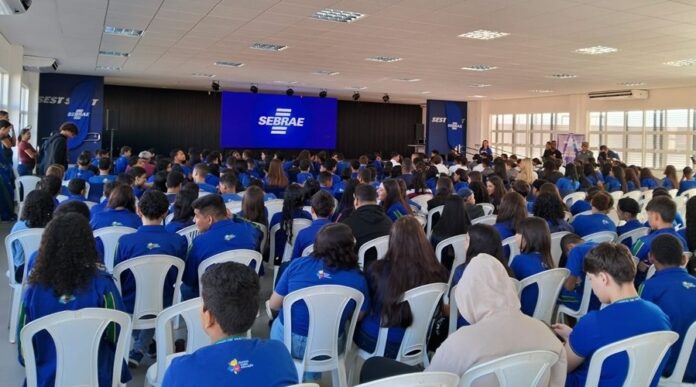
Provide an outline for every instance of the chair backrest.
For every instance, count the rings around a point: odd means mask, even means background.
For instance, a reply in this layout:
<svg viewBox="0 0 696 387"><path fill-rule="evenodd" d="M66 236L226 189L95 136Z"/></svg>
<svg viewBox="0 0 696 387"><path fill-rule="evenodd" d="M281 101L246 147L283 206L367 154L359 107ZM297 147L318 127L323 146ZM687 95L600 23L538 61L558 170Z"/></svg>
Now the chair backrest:
<svg viewBox="0 0 696 387"><path fill-rule="evenodd" d="M200 198L207 195L210 195L211 193L206 191L200 190L198 196L198 198Z"/></svg>
<svg viewBox="0 0 696 387"><path fill-rule="evenodd" d="M582 298L578 310L578 316L583 316L588 313L590 301L593 294L590 277L586 275L584 280Z"/></svg>
<svg viewBox="0 0 696 387"><path fill-rule="evenodd" d="M457 321L459 317L459 313L458 306L456 301L456 297L452 296L455 294L456 284L453 284L450 288L447 294L449 302L449 317L448 336L455 332L457 329Z"/></svg>
<svg viewBox="0 0 696 387"><path fill-rule="evenodd" d="M58 203L62 203L67 200L69 199L69 197L61 194L56 196L56 201L57 199Z"/></svg>
<svg viewBox="0 0 696 387"><path fill-rule="evenodd" d="M273 199L265 202L264 204L267 211L268 218L267 219L267 224L271 225L271 220L274 214L281 212L282 212L283 203L283 199Z"/></svg>
<svg viewBox="0 0 696 387"><path fill-rule="evenodd" d="M155 317L164 309L163 300L163 293L167 274L172 267L177 268L177 276L174 286L174 295L178 294L185 264L181 258L167 255L145 255L126 260L113 267L113 275L117 288L121 290L120 278L122 273L130 271L135 280L136 286L135 299L133 315L133 329L155 328Z"/></svg>
<svg viewBox="0 0 696 387"><path fill-rule="evenodd" d="M202 276L209 267L214 264L226 262L236 262L248 266L254 265L254 269L258 275L261 268L263 256L258 251L245 249L236 249L219 253L204 260L198 265L199 290L200 288L200 280Z"/></svg>
<svg viewBox="0 0 696 387"><path fill-rule="evenodd" d="M18 231L10 234L5 237L5 246L8 268L12 268L8 277L8 279L11 285L16 285L14 273L14 269L13 251L12 246L15 241L18 241L22 247L25 259L24 272L23 278L26 279L28 267L27 263L30 257L34 252L38 251L44 230L44 228L32 228Z"/></svg>
<svg viewBox="0 0 696 387"><path fill-rule="evenodd" d="M187 334L186 345L186 353L190 353L194 352L198 349L210 344L210 338L205 334L200 317L200 312L203 305L202 298L198 297L177 304L165 309L157 316L155 328L155 334L157 354L157 381L161 383L174 353L174 336L171 321L181 316L185 321Z"/></svg>
<svg viewBox="0 0 696 387"><path fill-rule="evenodd" d="M300 231L306 228L311 226L312 221L307 219L301 218L293 219L292 233L292 237L291 241L287 241L283 251L282 262L288 262L293 258L292 255L293 246Z"/></svg>
<svg viewBox="0 0 696 387"><path fill-rule="evenodd" d="M510 251L508 263L508 267L512 262L516 256L520 254L520 250L515 236L514 235L512 236L507 238L502 241L502 244L503 248L508 247Z"/></svg>
<svg viewBox="0 0 696 387"><path fill-rule="evenodd" d="M36 185L41 181L41 177L30 175L24 175L26 176L21 176L16 179L16 184L15 184L17 195L17 202L23 202L27 194L32 191L36 189ZM21 191L24 195L19 195Z"/></svg>
<svg viewBox="0 0 696 387"><path fill-rule="evenodd" d="M376 248L377 252L377 259L381 259L385 256L388 249L389 241L389 235L384 235L386 236L379 237L364 243L358 250L358 261L360 269L362 270L364 266L365 256L366 252L372 248Z"/></svg>
<svg viewBox="0 0 696 387"><path fill-rule="evenodd" d="M260 223L256 222L252 222L262 233L262 238L260 247L260 251L264 251L268 240L268 228L264 225Z"/></svg>
<svg viewBox="0 0 696 387"><path fill-rule="evenodd" d="M628 338L605 346L595 351L590 361L585 387L598 386L600 381L602 365L607 358L618 353L626 352L629 360L627 375L623 386L649 386L662 359L671 345L678 340L678 334L671 331L657 331Z"/></svg>
<svg viewBox="0 0 696 387"><path fill-rule="evenodd" d="M551 233L551 255L554 262L554 267L559 267L560 259L562 255L562 250L561 241L564 236L570 234L570 232L564 231L557 232Z"/></svg>
<svg viewBox="0 0 696 387"><path fill-rule="evenodd" d="M689 189L682 192L679 196L683 196L688 199L689 198L695 195L696 195L696 188L691 188L693 189Z"/></svg>
<svg viewBox="0 0 696 387"><path fill-rule="evenodd" d="M104 263L108 272L112 272L114 267L114 262L117 246L118 248L118 241L121 236L136 232L137 230L133 228L121 226L109 226L111 227L106 227L93 231L94 239L99 238L102 242L104 249Z"/></svg>
<svg viewBox="0 0 696 387"><path fill-rule="evenodd" d="M650 201L652 199L654 190L653 189L649 189L642 192L642 200L646 203Z"/></svg>
<svg viewBox="0 0 696 387"><path fill-rule="evenodd" d="M543 321L550 325L552 321L553 312L561 290L561 288L568 277L570 273L568 269L562 268L557 268L544 271L528 277L520 281L520 287L517 293L521 294L525 287L537 284L538 288L538 296L534 310L533 317Z"/></svg>
<svg viewBox="0 0 696 387"><path fill-rule="evenodd" d="M303 257L308 256L312 253L313 253L314 249L314 245L312 244L303 249L302 254Z"/></svg>
<svg viewBox="0 0 696 387"><path fill-rule="evenodd" d="M563 201L569 209L576 202L583 200L587 197L585 192L574 192L567 195L563 198Z"/></svg>
<svg viewBox="0 0 696 387"><path fill-rule="evenodd" d="M445 239L438 243L435 249L436 259L437 257L438 262L442 263L442 253L445 248L452 245L454 252L455 256L455 260L466 255L466 251L468 247L469 238L467 234L462 234L460 235L456 235ZM455 267L453 264L452 271Z"/></svg>
<svg viewBox="0 0 696 387"><path fill-rule="evenodd" d="M195 224L191 225L183 228L176 232L178 234L186 237L189 247L192 245L192 242L195 237L199 235L200 232Z"/></svg>
<svg viewBox="0 0 696 387"><path fill-rule="evenodd" d="M464 373L459 383L459 387L469 387L479 378L490 374L494 374L498 381L499 387L527 386L532 387L541 385L547 381L551 366L558 361L559 357L555 352L540 350L542 351L532 351L519 353L506 356L477 365L471 368Z"/></svg>
<svg viewBox="0 0 696 387"><path fill-rule="evenodd" d="M427 209L427 202L433 198L433 194L421 194L410 199L422 207L420 208L422 209Z"/></svg>
<svg viewBox="0 0 696 387"><path fill-rule="evenodd" d="M623 198L629 198L633 199L637 202L639 202L640 201L642 196L642 192L638 190L633 190L635 191L630 191L623 194L622 197Z"/></svg>
<svg viewBox="0 0 696 387"><path fill-rule="evenodd" d="M32 387L37 386L37 377L34 346L32 338L40 331L47 331L55 344L56 352L56 365L55 386L99 386L99 369L98 354L102 335L112 322L119 325L120 331L116 344L114 359L123 359L128 341L131 337L131 324L130 317L125 313L120 311L101 308L86 308L75 311L65 311L51 314L27 324L21 331L22 350L25 363L27 386ZM123 361L114 361L112 373L113 385L119 385Z"/></svg>
<svg viewBox="0 0 696 387"><path fill-rule="evenodd" d="M174 217L174 213L173 213L166 215L164 222L165 225L170 223L173 219Z"/></svg>
<svg viewBox="0 0 696 387"><path fill-rule="evenodd" d="M672 383L676 386L682 386L683 381L686 370L691 357L696 339L696 322L693 322L688 329L683 339L682 345L672 373L669 378L665 378L660 382Z"/></svg>
<svg viewBox="0 0 696 387"><path fill-rule="evenodd" d="M592 214L592 210L589 210L585 211L578 213L574 215L570 218L569 223L572 223L577 217L581 216L590 215Z"/></svg>
<svg viewBox="0 0 696 387"><path fill-rule="evenodd" d="M613 191L615 192L610 192L610 196L612 196L613 200L613 208L616 208L618 201L619 200L623 197L624 193L621 191Z"/></svg>
<svg viewBox="0 0 696 387"><path fill-rule="evenodd" d="M439 216L441 216L444 209L444 205L442 205L434 208L429 211L428 212L427 216L426 235L429 240L432 233L433 223L433 218L436 214Z"/></svg>
<svg viewBox="0 0 696 387"><path fill-rule="evenodd" d="M646 280L651 278L656 272L656 268L654 264L653 264L651 265L650 265L647 271L646 276Z"/></svg>
<svg viewBox="0 0 696 387"><path fill-rule="evenodd" d="M495 225L497 219L497 215L492 214L490 215L486 215L476 218L471 221L471 224L484 224L491 225L491 226Z"/></svg>
<svg viewBox="0 0 696 387"><path fill-rule="evenodd" d="M242 202L240 201L229 201L224 204L230 213L235 214L240 212L242 208Z"/></svg>
<svg viewBox="0 0 696 387"><path fill-rule="evenodd" d="M284 332L284 343L288 351L292 351L292 305L299 301L305 301L309 316L308 332L304 355L301 361L303 370L318 372L335 369L339 358L339 353L350 353L350 348L355 327L364 298L361 292L353 288L337 285L322 285L309 287L289 293L283 300ZM342 317L347 304L353 300L355 304L348 329L344 333L347 338L344 351L339 352L338 341L339 333L342 327Z"/></svg>
<svg viewBox="0 0 696 387"><path fill-rule="evenodd" d="M404 374L381 379L355 386L357 387L436 387L457 387L460 379L458 375L446 372L421 372L417 373Z"/></svg>
<svg viewBox="0 0 696 387"><path fill-rule="evenodd" d="M87 182L85 182L85 191L84 195L86 199L89 195L90 188L90 184Z"/></svg>
<svg viewBox="0 0 696 387"><path fill-rule="evenodd" d="M648 227L640 227L625 233L618 237L617 242L618 243L622 243L625 239L630 239L632 243L636 243L634 242L639 238L648 234L650 230Z"/></svg>
<svg viewBox="0 0 696 387"><path fill-rule="evenodd" d="M612 242L617 241L618 237L616 233L611 231L601 231L595 233L584 236L582 239L588 242L602 243L605 242Z"/></svg>
<svg viewBox="0 0 696 387"><path fill-rule="evenodd" d="M667 192L669 192L670 196L672 196L672 198L676 198L678 193L678 189L676 188L672 189L671 189Z"/></svg>
<svg viewBox="0 0 696 387"><path fill-rule="evenodd" d="M482 208L484 212L484 215L491 215L494 213L495 209L494 205L489 203L478 203L476 205Z"/></svg>

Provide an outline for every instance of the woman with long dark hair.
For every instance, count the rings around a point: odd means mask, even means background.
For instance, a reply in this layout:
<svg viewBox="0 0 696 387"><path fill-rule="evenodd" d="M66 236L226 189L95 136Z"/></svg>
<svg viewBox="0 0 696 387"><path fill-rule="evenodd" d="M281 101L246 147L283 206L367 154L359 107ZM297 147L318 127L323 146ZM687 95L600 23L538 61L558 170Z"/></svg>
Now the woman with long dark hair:
<svg viewBox="0 0 696 387"><path fill-rule="evenodd" d="M51 219L55 206L53 198L47 191L41 190L35 190L28 193L25 197L24 203L19 221L14 224L10 232L10 234L23 230L35 228L44 228ZM12 256L14 263L13 271L17 282L21 282L23 277L23 271L26 258L21 243L17 240L12 243Z"/></svg>
<svg viewBox="0 0 696 387"><path fill-rule="evenodd" d="M311 214L303 209L304 200L305 194L302 186L292 183L286 190L283 202L282 212L274 214L269 225L269 230L273 228L276 224L280 224L280 229L275 235L275 252L271 252L274 258L280 259L282 258L286 242L292 243L293 237L293 219L305 219L312 220Z"/></svg>
<svg viewBox="0 0 696 387"><path fill-rule="evenodd" d="M625 171L623 167L616 165L611 168L611 177L612 175L617 183L618 181L618 188L615 183L613 186L609 182L610 179L605 179L609 185L608 192L621 191L625 193L628 192L628 187L626 179Z"/></svg>
<svg viewBox="0 0 696 387"><path fill-rule="evenodd" d="M476 204L483 203L490 203L491 201L488 192L487 188L482 182L478 181L472 181L469 186L469 189L473 192L475 201Z"/></svg>
<svg viewBox="0 0 696 387"><path fill-rule="evenodd" d="M518 224L527 217L526 203L523 197L516 192L511 192L504 195L500 203L497 215L495 227L499 234L502 241L503 240L514 235L515 235Z"/></svg>
<svg viewBox="0 0 696 387"><path fill-rule="evenodd" d="M560 195L564 197L569 194L575 192L580 188L580 184L578 175L576 167L574 163L568 163L565 168L565 176L558 179L555 183L559 190Z"/></svg>
<svg viewBox="0 0 696 387"><path fill-rule="evenodd" d="M171 207L173 210L173 217L171 221L165 225L165 229L170 232L176 232L186 227L193 225L194 212L192 204L198 197L199 193L199 188L197 184L193 183L186 183L177 194L174 202Z"/></svg>
<svg viewBox="0 0 696 387"><path fill-rule="evenodd" d="M409 204L403 200L400 187L396 179L388 178L381 183L377 191L378 197L387 215L393 222L404 216L413 214Z"/></svg>
<svg viewBox="0 0 696 387"><path fill-rule="evenodd" d="M667 165L663 173L665 177L662 180L662 187L668 189L678 189L679 185L676 169L673 165Z"/></svg>
<svg viewBox="0 0 696 387"><path fill-rule="evenodd" d="M678 231L687 242L689 251L696 251L696 196L692 196L686 203L686 227Z"/></svg>
<svg viewBox="0 0 696 387"><path fill-rule="evenodd" d="M337 208L334 214L334 222L340 222L348 218L355 208L354 205L355 197L354 199L355 189L358 185L358 181L354 179L349 179L346 184L345 188L340 200ZM346 171L350 171L347 168Z"/></svg>
<svg viewBox="0 0 696 387"><path fill-rule="evenodd" d="M92 228L95 230L105 227L114 226L123 226L138 229L142 224L141 218L135 212L135 197L130 186L119 184L113 190L108 200L106 209L102 212L94 215L91 221Z"/></svg>
<svg viewBox="0 0 696 387"><path fill-rule="evenodd" d="M467 233L471 223L466 207L465 199L456 195L451 195L445 201L443 212L438 221L433 228L430 239L433 248L437 248L437 244L448 238L458 235L468 234ZM454 248L449 246L442 251L441 262L445 268L452 269L454 254ZM454 246L457 248L462 248L466 246Z"/></svg>
<svg viewBox="0 0 696 387"><path fill-rule="evenodd" d="M640 185L641 187L640 180L638 179L638 175L635 170L635 169L631 167L627 167L624 171L625 172L625 176L627 188L627 192L636 190L640 190Z"/></svg>
<svg viewBox="0 0 696 387"><path fill-rule="evenodd" d="M242 199L242 208L239 214L242 217L250 221L261 224L267 227L268 225L267 209L265 208L264 193L260 187L254 186L250 186L245 192L244 196Z"/></svg>
<svg viewBox="0 0 696 387"><path fill-rule="evenodd" d="M645 167L641 169L640 174L640 186L648 189L652 189L656 188L660 186L660 182L655 178L650 168Z"/></svg>
<svg viewBox="0 0 696 387"><path fill-rule="evenodd" d="M497 211L501 203L503 196L507 193L503 180L499 176L495 175L489 177L486 185L486 189L490 199L490 203L494 205Z"/></svg>
<svg viewBox="0 0 696 387"><path fill-rule="evenodd" d="M122 300L111 275L103 270L99 263L99 258L88 220L82 215L75 213L69 213L57 217L48 224L42 238L35 264L28 279L28 287L24 293L19 330L31 322L57 312L87 308L104 308L125 311ZM33 337L37 369L38 385L47 386L54 384L57 364L55 345L49 333L43 330ZM115 359L115 333L103 336L100 340L98 359L99 386L111 386L113 363L124 359ZM131 379L127 367L123 367L120 381L126 383Z"/></svg>
<svg viewBox="0 0 696 387"><path fill-rule="evenodd" d="M533 215L542 219L545 219L551 232L557 232L564 231L573 232L574 230L572 226L565 220L565 206L558 196L552 193L545 192L540 194L534 204L533 211Z"/></svg>
<svg viewBox="0 0 696 387"><path fill-rule="evenodd" d="M411 325L413 318L409 305L401 301L404 292L423 285L438 282L447 282L447 270L439 264L420 224L414 217L406 216L397 220L391 230L389 245L385 258L374 262L367 267L366 274L370 291L370 312L356 329L355 340L357 346L371 353L374 349L381 326L390 328L384 357L395 358L401 343L406 328Z"/></svg>
<svg viewBox="0 0 696 387"><path fill-rule="evenodd" d="M520 254L514 257L511 262L510 267L516 279L521 280L549 269L554 268L554 263L551 254L551 243L550 232L547 223L544 219L537 217L530 217L521 221L518 228L516 236L517 242L520 250ZM538 294L538 286L535 284L524 289L521 296L522 311L527 315L532 316L537 302Z"/></svg>

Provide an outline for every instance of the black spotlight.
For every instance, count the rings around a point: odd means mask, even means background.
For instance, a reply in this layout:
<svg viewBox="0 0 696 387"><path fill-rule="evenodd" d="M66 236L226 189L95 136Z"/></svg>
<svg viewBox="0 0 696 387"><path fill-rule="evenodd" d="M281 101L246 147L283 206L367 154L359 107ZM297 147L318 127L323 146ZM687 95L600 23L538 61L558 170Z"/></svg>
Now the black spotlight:
<svg viewBox="0 0 696 387"><path fill-rule="evenodd" d="M219 81L212 81L211 88L213 92L219 92L220 90L220 86Z"/></svg>
<svg viewBox="0 0 696 387"><path fill-rule="evenodd" d="M254 93L258 93L258 87L255 85L251 85L250 90L250 92L256 94Z"/></svg>
<svg viewBox="0 0 696 387"><path fill-rule="evenodd" d="M383 95L382 99L384 103L388 103L390 100L390 98L388 94L384 94L384 97Z"/></svg>
<svg viewBox="0 0 696 387"><path fill-rule="evenodd" d="M293 96L294 94L294 90L292 88L288 88L286 91L286 95L289 96Z"/></svg>
<svg viewBox="0 0 696 387"><path fill-rule="evenodd" d="M352 96L352 98L354 101L358 101L360 98L360 93L356 91L355 91Z"/></svg>
<svg viewBox="0 0 696 387"><path fill-rule="evenodd" d="M321 98L325 98L327 96L327 92L326 90L322 90L321 92L320 90L319 97Z"/></svg>

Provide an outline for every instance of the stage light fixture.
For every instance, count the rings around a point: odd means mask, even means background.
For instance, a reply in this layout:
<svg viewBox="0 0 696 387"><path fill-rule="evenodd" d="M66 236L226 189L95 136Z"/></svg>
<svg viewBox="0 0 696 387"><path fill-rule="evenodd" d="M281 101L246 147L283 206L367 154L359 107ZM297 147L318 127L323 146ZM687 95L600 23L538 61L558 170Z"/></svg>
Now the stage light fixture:
<svg viewBox="0 0 696 387"><path fill-rule="evenodd" d="M385 93L383 97L382 98L382 99L384 103L388 103L390 100L390 99L389 95Z"/></svg>
<svg viewBox="0 0 696 387"><path fill-rule="evenodd" d="M252 84L250 87L250 92L255 94L258 93L258 88L257 86Z"/></svg>
<svg viewBox="0 0 696 387"><path fill-rule="evenodd" d="M320 99L321 98L325 98L327 95L327 91L325 90L321 90L319 94Z"/></svg>
<svg viewBox="0 0 696 387"><path fill-rule="evenodd" d="M352 98L354 101L358 101L360 98L360 93L356 91L355 91L352 96Z"/></svg>
<svg viewBox="0 0 696 387"><path fill-rule="evenodd" d="M289 96L293 96L294 94L294 90L292 88L288 88L286 91L286 95Z"/></svg>

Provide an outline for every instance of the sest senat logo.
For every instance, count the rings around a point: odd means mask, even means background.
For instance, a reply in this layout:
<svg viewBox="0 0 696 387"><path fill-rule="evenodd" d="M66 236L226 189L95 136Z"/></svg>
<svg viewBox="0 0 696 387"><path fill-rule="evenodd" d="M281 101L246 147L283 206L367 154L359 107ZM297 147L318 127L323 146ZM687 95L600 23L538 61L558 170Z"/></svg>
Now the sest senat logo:
<svg viewBox="0 0 696 387"><path fill-rule="evenodd" d="M69 112L68 115L68 117L72 118L75 120L79 120L83 118L84 117L88 117L90 116L90 112L83 111L85 110L83 109L77 109L73 112Z"/></svg>
<svg viewBox="0 0 696 387"><path fill-rule="evenodd" d="M286 108L276 108L276 112L274 116L259 116L258 125L267 126L271 126L271 134L276 134L283 135L287 134L288 127L303 127L305 118L303 117L291 117L292 113L292 109Z"/></svg>
<svg viewBox="0 0 696 387"><path fill-rule="evenodd" d="M446 123L447 121L447 117L432 117L432 123Z"/></svg>

